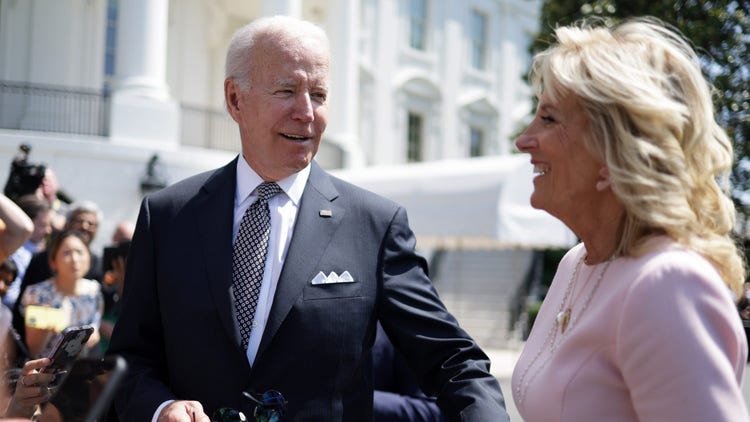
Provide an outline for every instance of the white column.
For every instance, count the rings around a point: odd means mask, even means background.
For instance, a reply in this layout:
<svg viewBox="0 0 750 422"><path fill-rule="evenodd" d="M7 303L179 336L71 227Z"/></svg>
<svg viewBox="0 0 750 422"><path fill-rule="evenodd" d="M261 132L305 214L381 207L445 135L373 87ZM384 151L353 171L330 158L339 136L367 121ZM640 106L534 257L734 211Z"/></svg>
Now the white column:
<svg viewBox="0 0 750 422"><path fill-rule="evenodd" d="M360 91L359 76L359 16L360 0L334 0L326 23L328 35L331 43L331 89L328 125L325 138L327 142L332 142L343 150L343 167L362 167L365 163L361 146L358 140L359 98Z"/></svg>
<svg viewBox="0 0 750 422"><path fill-rule="evenodd" d="M403 92L396 92L396 82L400 69L397 52L405 42L402 22L402 18L399 17L397 0L380 0L377 6L377 28L374 34L376 47L374 73L375 78L374 97L376 114L368 117L374 120L375 142L373 148L374 155L370 161L373 165L384 164L404 163L406 159L406 132L405 113L402 100Z"/></svg>
<svg viewBox="0 0 750 422"><path fill-rule="evenodd" d="M179 133L179 105L170 97L166 79L167 41L169 0L130 0L119 2L117 30L116 73L115 91L112 97L110 131L113 142L124 141L129 143L141 141L149 142L158 141L173 144L178 143Z"/></svg>
<svg viewBox="0 0 750 422"><path fill-rule="evenodd" d="M283 15L301 17L302 13L301 0L262 0L261 16Z"/></svg>
<svg viewBox="0 0 750 422"><path fill-rule="evenodd" d="M119 3L117 30L116 69L117 84L115 88L122 91L129 90L137 90L141 95L166 100L169 96L166 84L167 30L169 0L128 0Z"/></svg>

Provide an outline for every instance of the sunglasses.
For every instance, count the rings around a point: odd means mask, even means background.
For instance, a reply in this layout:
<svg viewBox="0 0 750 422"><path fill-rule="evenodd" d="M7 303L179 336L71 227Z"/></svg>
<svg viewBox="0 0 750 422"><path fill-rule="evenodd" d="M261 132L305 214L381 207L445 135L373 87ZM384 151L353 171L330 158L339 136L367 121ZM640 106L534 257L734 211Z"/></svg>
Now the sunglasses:
<svg viewBox="0 0 750 422"><path fill-rule="evenodd" d="M253 401L256 405L254 409L253 417L256 422L277 422L283 416L287 402L279 391L269 390L262 394L254 394L247 392L243 392L243 395ZM215 411L212 416L212 422L244 422L248 421L247 417L242 412L235 409L227 408L220 408Z"/></svg>

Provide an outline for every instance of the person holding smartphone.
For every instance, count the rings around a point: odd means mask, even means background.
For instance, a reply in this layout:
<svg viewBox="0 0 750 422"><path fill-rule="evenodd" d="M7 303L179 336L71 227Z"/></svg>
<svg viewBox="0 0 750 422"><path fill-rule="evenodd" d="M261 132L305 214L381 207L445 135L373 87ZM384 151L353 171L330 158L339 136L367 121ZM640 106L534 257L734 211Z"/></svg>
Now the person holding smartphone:
<svg viewBox="0 0 750 422"><path fill-rule="evenodd" d="M100 283L83 277L89 271L90 261L89 250L84 237L79 231L69 230L60 233L52 239L49 250L50 265L54 275L48 280L28 287L21 298L21 309L25 319L26 343L32 356L42 356L54 345L64 328L72 326L91 325L95 330L87 342L83 353L99 342L98 330L104 306Z"/></svg>
<svg viewBox="0 0 750 422"><path fill-rule="evenodd" d="M3 420L8 420L5 418L19 418L28 420L37 412L38 406L48 401L52 395L52 391L49 385L57 378L56 374L39 372L44 368L49 366L52 361L48 358L42 358L28 361L24 365L18 377L11 386L12 391L7 406L1 414Z"/></svg>

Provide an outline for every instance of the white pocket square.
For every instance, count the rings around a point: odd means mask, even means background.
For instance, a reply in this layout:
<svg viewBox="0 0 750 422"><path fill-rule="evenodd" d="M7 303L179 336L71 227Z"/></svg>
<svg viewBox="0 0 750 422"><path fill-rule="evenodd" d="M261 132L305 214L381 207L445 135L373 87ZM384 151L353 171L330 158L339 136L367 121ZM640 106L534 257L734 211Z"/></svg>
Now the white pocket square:
<svg viewBox="0 0 750 422"><path fill-rule="evenodd" d="M354 282L354 280L348 271L344 271L340 276L333 270L327 277L321 270L311 281L311 285L329 284L338 283L347 283Z"/></svg>

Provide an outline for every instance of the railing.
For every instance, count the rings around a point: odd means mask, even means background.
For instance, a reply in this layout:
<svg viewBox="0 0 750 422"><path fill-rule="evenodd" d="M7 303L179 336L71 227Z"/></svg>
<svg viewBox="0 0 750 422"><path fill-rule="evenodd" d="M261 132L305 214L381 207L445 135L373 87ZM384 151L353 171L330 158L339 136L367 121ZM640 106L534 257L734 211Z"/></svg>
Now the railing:
<svg viewBox="0 0 750 422"><path fill-rule="evenodd" d="M105 92L88 89L73 89L58 86L0 81L0 128L22 130L45 131L102 136L108 136L108 111L109 97Z"/></svg>
<svg viewBox="0 0 750 422"><path fill-rule="evenodd" d="M109 137L109 120L110 94L102 90L75 88L19 82L0 81L0 129L43 131ZM224 110L217 110L194 105L181 104L181 145L232 151L240 151L239 133L236 124Z"/></svg>

